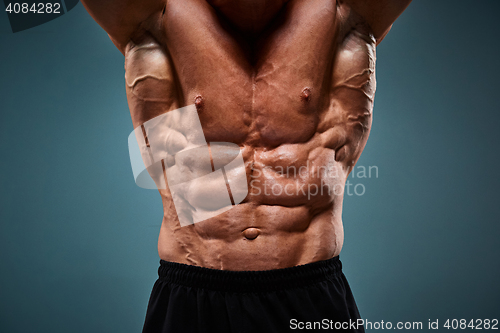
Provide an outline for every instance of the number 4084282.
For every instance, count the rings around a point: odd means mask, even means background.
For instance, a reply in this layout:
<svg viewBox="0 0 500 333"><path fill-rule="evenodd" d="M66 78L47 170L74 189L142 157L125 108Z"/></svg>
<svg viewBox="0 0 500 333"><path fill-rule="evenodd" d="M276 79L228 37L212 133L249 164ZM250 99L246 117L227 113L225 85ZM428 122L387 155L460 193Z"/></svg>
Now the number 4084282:
<svg viewBox="0 0 500 333"><path fill-rule="evenodd" d="M487 330L489 329L498 330L498 319L475 319L468 321L465 319L451 319L453 320L447 319L443 326L443 327L447 329L454 329L452 330L461 329L483 329Z"/></svg>
<svg viewBox="0 0 500 333"><path fill-rule="evenodd" d="M31 6L27 3L9 3L6 8L6 12L18 14L21 13L25 14L29 13L42 14L60 14L61 4L59 3L33 3Z"/></svg>

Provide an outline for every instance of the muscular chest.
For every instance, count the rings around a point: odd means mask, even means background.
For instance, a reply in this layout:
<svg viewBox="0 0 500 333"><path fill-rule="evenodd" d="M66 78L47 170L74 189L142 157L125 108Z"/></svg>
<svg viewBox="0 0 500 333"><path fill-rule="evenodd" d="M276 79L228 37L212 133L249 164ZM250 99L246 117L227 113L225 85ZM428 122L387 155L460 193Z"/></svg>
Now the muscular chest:
<svg viewBox="0 0 500 333"><path fill-rule="evenodd" d="M163 19L164 39L145 38L143 43L127 52L126 65L127 93L135 127L155 116L182 106L196 103L207 141L223 141L260 146L275 147L285 143L305 142L313 136L319 129L347 121L349 116L370 108L371 95L374 90L374 49L370 41L356 35L339 38L338 9L334 1L321 0L291 1L283 8L261 35L250 37L238 30L230 20L204 1L169 1Z"/></svg>

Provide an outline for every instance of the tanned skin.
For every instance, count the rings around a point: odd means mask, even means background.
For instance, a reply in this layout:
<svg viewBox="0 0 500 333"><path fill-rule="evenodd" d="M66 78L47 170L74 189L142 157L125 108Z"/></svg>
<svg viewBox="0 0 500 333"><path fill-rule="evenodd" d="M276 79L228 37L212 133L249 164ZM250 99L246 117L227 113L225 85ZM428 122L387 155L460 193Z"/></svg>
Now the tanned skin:
<svg viewBox="0 0 500 333"><path fill-rule="evenodd" d="M243 154L250 193L243 202L225 213L205 221L181 227L168 188L159 190L162 198L164 213L158 244L159 258L169 261L223 270L267 270L294 266L332 258L340 253L344 237L341 217L344 187L348 174L360 156L370 132L376 83L375 76L376 47L411 0L115 0L82 0L83 4L92 16L107 32L113 42L125 56L126 90L134 128L159 115L192 104L196 105L207 142L231 142L239 145ZM317 195L307 189L321 189ZM302 166L306 172L296 173Z"/></svg>

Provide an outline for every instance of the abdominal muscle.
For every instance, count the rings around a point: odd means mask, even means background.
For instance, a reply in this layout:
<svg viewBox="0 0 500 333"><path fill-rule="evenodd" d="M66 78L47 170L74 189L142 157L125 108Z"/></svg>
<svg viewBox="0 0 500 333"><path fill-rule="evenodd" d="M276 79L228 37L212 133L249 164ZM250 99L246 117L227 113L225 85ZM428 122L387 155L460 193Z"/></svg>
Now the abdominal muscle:
<svg viewBox="0 0 500 333"><path fill-rule="evenodd" d="M340 254L343 242L343 229L341 217L342 193L346 175L342 167L335 162L335 151L316 146L321 137L315 136L309 142L300 144L287 144L271 150L245 146L241 148L244 156L249 192L245 200L228 211L213 218L187 226L181 227L168 189L160 191L164 206L164 216L159 236L158 249L160 258L164 260L217 269L242 271L243 270L265 270L289 267L327 259ZM230 179L232 172L238 172L242 170L226 170ZM292 156L293 160L288 159L283 156ZM196 188L196 193L205 190Z"/></svg>
<svg viewBox="0 0 500 333"><path fill-rule="evenodd" d="M217 269L241 271L246 270L265 270L283 268L328 259L339 254L342 246L343 238L343 231L341 221L333 220L331 212L325 211L318 215L311 217L309 210L304 207L292 207L257 205L245 203L237 206L222 216L179 229L171 221L164 219L160 233L158 247L160 258L164 260ZM244 234L250 227L258 230L259 235L253 240L247 239ZM219 235L213 230L212 225L221 230ZM289 230L283 226L290 226Z"/></svg>

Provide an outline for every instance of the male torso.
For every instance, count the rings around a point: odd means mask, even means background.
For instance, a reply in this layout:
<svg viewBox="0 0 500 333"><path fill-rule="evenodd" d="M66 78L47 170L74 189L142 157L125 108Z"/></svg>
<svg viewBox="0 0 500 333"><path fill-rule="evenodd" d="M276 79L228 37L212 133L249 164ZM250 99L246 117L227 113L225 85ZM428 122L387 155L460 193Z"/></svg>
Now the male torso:
<svg viewBox="0 0 500 333"><path fill-rule="evenodd" d="M257 1L251 4L246 0L232 1L170 0L164 6L158 7L137 28L124 48L127 92L134 128L157 116L190 104L196 105L207 142L231 142L240 146L245 163L245 170L228 170L228 173L246 172L249 193L244 201L227 212L205 221L181 227L168 189L159 191L163 199L164 215L158 245L160 259L225 270L262 270L286 267L327 259L339 254L343 243L343 229L341 215L344 184L350 170L361 154L370 131L375 87L375 39L369 25L348 6L339 1L323 0ZM192 192L198 193L211 190L208 186Z"/></svg>

